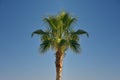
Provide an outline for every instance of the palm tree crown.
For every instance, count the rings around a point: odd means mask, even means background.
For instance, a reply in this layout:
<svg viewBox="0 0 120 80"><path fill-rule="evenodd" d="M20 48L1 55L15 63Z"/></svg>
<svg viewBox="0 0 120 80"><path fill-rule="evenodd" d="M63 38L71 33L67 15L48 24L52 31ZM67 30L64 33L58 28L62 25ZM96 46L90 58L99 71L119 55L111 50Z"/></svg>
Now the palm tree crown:
<svg viewBox="0 0 120 80"><path fill-rule="evenodd" d="M78 53L80 50L80 45L78 41L79 41L79 35L86 34L88 37L88 33L85 31L80 29L78 30L71 29L73 28L71 26L76 20L77 19L71 16L67 13L66 12L62 12L58 15L54 16L50 16L43 19L49 26L50 27L46 30L42 30L42 29L37 30L32 33L32 37L35 33L36 34L40 35L41 39L40 49L42 53L46 52L49 48L51 48L55 50L56 51L55 55L56 59L55 63L56 67L56 80L61 80L62 67L63 57L65 55L65 51L69 48L71 48L74 52Z"/></svg>
<svg viewBox="0 0 120 80"><path fill-rule="evenodd" d="M49 26L49 29L45 30L40 29L33 32L32 35L32 37L35 33L36 34L40 35L42 43L40 45L40 49L42 53L43 51L43 53L47 51L50 48L54 49L56 51L60 49L62 51L63 55L67 49L70 48L75 52L77 52L77 54L80 50L80 44L78 43L79 39L79 35L86 34L88 36L89 36L87 32L83 30L80 29L75 31L75 30L72 29L71 26L76 20L76 18L71 17L68 13L64 12L62 12L58 15L54 16L50 16L43 19Z"/></svg>

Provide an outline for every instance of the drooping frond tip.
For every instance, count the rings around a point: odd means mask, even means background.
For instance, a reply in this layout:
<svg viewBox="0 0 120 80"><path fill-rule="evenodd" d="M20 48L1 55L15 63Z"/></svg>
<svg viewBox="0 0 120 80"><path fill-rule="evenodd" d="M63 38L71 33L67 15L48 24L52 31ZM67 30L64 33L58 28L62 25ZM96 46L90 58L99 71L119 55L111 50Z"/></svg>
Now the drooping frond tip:
<svg viewBox="0 0 120 80"><path fill-rule="evenodd" d="M75 32L74 33L74 34L81 35L86 34L88 38L89 36L88 32L87 32L83 30L80 29Z"/></svg>
<svg viewBox="0 0 120 80"><path fill-rule="evenodd" d="M41 35L47 35L47 33L40 29L35 31L31 34L31 37L35 36L34 35L34 34Z"/></svg>

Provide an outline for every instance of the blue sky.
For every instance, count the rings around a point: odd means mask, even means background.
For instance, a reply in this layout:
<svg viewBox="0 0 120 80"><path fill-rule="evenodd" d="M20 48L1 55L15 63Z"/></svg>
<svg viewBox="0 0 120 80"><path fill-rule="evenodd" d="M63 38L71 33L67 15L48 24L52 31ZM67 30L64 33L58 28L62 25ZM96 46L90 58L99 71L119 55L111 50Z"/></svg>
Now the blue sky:
<svg viewBox="0 0 120 80"><path fill-rule="evenodd" d="M55 51L50 51L45 54L47 55L40 55L38 50L39 48L40 41L38 36L31 38L31 34L34 30L39 29L44 29L44 26L40 26L43 24L42 18L46 16L59 13L61 10L65 10L69 12L74 16L79 18L78 19L77 26L74 27L76 28L80 28L85 30L89 32L90 37L88 38L85 36L81 36L81 42L80 40L82 51L80 55L76 55L68 49L67 54L64 59L63 68L63 73L62 80L120 80L120 0L0 0L0 80L55 80L55 67L54 62L55 60L54 55Z"/></svg>

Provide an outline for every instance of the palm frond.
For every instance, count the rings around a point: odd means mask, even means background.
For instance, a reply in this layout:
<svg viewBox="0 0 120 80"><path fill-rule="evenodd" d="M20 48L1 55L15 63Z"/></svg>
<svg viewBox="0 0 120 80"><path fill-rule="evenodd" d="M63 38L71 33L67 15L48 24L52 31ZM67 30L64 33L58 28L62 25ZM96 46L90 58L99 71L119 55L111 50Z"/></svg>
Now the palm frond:
<svg viewBox="0 0 120 80"><path fill-rule="evenodd" d="M44 32L44 31L40 29L35 31L31 34L31 38L32 36L33 38L34 34L41 35L48 35L49 33L48 32Z"/></svg>
<svg viewBox="0 0 120 80"><path fill-rule="evenodd" d="M55 22L55 18L51 16L52 17L44 18L44 20L47 24L48 22L49 27L53 30L56 30L56 28L55 24L56 26Z"/></svg>
<svg viewBox="0 0 120 80"><path fill-rule="evenodd" d="M51 40L47 40L43 41L40 45L40 49L41 53L43 53L47 51L50 47L51 43Z"/></svg>
<svg viewBox="0 0 120 80"><path fill-rule="evenodd" d="M79 36L75 34L73 35L71 35L70 38L72 40L74 40L78 41L79 40Z"/></svg>
<svg viewBox="0 0 120 80"><path fill-rule="evenodd" d="M68 13L64 13L62 16L62 21L65 25L66 23L67 22L69 18L69 14Z"/></svg>
<svg viewBox="0 0 120 80"><path fill-rule="evenodd" d="M64 25L63 29L66 30L68 30L75 21L77 21L77 19L76 18L72 18L69 14L66 13L63 19L63 23Z"/></svg>
<svg viewBox="0 0 120 80"><path fill-rule="evenodd" d="M75 18L71 18L69 21L67 26L69 27L76 21L78 20Z"/></svg>
<svg viewBox="0 0 120 80"><path fill-rule="evenodd" d="M50 34L46 35L42 35L41 37L41 41L48 40L50 40L52 38L48 35Z"/></svg>
<svg viewBox="0 0 120 80"><path fill-rule="evenodd" d="M80 29L78 30L77 31L72 33L74 36L74 34L79 35L86 34L88 38L89 36L89 34L85 31Z"/></svg>
<svg viewBox="0 0 120 80"><path fill-rule="evenodd" d="M69 43L70 48L75 52L78 53L80 52L80 45L77 41L73 40L70 40Z"/></svg>

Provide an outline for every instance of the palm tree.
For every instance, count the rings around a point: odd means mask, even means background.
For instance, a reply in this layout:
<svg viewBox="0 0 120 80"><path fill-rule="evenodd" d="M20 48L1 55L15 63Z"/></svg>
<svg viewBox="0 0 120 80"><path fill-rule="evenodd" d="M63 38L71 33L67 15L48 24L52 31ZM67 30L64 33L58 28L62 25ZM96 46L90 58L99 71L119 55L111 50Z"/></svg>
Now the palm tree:
<svg viewBox="0 0 120 80"><path fill-rule="evenodd" d="M48 29L44 30L40 29L33 32L32 35L32 37L35 33L36 34L40 35L41 39L40 49L41 53L43 53L47 51L48 51L49 48L51 48L56 51L55 55L56 59L55 63L56 67L56 80L61 80L62 68L63 59L65 54L65 52L68 48L72 49L75 53L79 53L80 49L79 39L79 35L81 35L86 34L88 37L88 33L85 31L80 29L76 30L74 30L71 26L76 20L76 18L72 17L69 13L62 11L64 12L62 12L58 15L51 15L53 16L46 17L43 19L45 23L47 23L49 27Z"/></svg>

